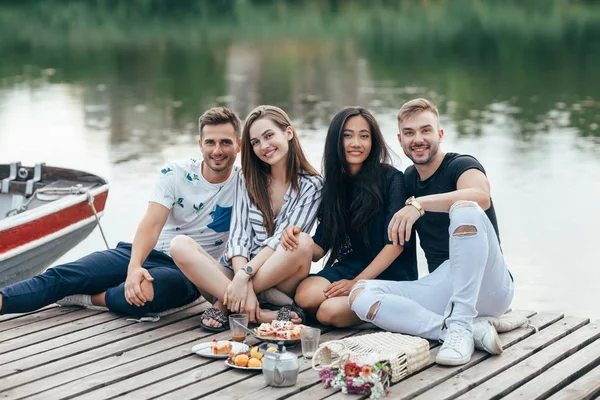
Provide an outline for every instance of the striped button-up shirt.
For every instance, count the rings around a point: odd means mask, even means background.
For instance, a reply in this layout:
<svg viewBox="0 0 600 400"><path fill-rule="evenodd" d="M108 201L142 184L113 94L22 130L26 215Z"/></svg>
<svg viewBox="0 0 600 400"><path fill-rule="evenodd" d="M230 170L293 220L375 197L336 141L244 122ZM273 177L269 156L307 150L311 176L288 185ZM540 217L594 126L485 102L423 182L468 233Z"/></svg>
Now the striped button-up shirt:
<svg viewBox="0 0 600 400"><path fill-rule="evenodd" d="M275 250L279 247L281 234L289 226L296 225L304 232L309 233L315 222L317 213L322 197L323 178L316 176L302 174L299 178L299 191L297 192L290 186L284 196L284 203L274 222L274 234L269 237L264 226L264 218L262 213L250 200L245 184L245 180L240 173L236 190L231 221L230 234L225 255L225 261L231 266L231 259L236 256L242 256L249 260L256 256L265 245Z"/></svg>

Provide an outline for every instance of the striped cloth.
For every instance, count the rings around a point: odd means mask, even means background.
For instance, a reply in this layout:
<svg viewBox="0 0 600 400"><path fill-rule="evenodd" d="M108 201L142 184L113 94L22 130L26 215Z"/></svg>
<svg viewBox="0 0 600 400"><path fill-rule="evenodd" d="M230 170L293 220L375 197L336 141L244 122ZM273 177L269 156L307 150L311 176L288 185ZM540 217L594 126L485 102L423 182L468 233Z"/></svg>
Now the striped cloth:
<svg viewBox="0 0 600 400"><path fill-rule="evenodd" d="M242 256L249 260L256 256L265 245L275 250L279 247L281 234L285 228L294 225L299 226L303 232L309 233L315 222L317 213L322 197L323 179L319 176L301 174L299 180L299 192L294 191L291 184L284 196L284 204L274 222L274 234L269 237L263 224L264 218L262 213L250 200L245 184L245 180L241 174L236 190L231 221L230 234L224 260L231 267L231 259L236 256Z"/></svg>

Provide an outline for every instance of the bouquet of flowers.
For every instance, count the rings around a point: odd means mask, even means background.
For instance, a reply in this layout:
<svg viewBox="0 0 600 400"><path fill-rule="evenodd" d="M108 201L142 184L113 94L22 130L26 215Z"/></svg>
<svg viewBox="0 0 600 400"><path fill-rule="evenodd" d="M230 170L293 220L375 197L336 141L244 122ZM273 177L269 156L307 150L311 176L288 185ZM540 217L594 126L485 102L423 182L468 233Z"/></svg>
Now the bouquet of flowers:
<svg viewBox="0 0 600 400"><path fill-rule="evenodd" d="M377 399L389 393L390 378L389 367L386 363L376 363L373 365L365 364L361 366L354 362L348 362L343 365L343 368L333 368L327 367L319 371L319 376L325 388L331 387L340 389L344 393L369 395L369 399Z"/></svg>

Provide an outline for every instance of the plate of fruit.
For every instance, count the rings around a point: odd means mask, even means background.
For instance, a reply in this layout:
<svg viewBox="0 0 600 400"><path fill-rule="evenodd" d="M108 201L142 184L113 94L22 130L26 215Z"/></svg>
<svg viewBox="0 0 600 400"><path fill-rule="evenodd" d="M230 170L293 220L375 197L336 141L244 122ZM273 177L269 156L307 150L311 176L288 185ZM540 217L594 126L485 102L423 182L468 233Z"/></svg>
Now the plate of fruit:
<svg viewBox="0 0 600 400"><path fill-rule="evenodd" d="M255 346L249 351L244 351L236 353L232 352L224 363L233 368L248 370L261 370L263 361L264 354L259 351L259 347ZM275 348L270 348L266 351L272 352L278 350Z"/></svg>
<svg viewBox="0 0 600 400"><path fill-rule="evenodd" d="M225 340L217 341L216 339L211 342L200 343L192 347L192 352L204 357L221 359L228 358L231 352L236 353L247 352L249 348L247 345L243 343Z"/></svg>

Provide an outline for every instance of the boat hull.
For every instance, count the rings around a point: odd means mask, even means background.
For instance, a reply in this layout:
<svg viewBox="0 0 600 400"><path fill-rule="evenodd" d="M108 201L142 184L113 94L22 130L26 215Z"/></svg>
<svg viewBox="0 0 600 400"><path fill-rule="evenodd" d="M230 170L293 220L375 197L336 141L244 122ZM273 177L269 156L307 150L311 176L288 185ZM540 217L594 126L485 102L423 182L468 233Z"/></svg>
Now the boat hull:
<svg viewBox="0 0 600 400"><path fill-rule="evenodd" d="M15 178L14 174L7 180L6 166L0 166L0 178L4 178L0 195L0 212L8 216L0 220L0 288L31 277L43 271L59 258L87 237L94 229L103 213L108 194L109 186L102 178L84 172L51 167L36 167L37 173L31 168L19 167L20 178ZM45 179L31 182L34 174ZM27 195L27 187L34 190L32 195Z"/></svg>
<svg viewBox="0 0 600 400"><path fill-rule="evenodd" d="M26 251L0 262L0 287L4 287L22 280L27 279L42 272L59 258L86 238L96 227L95 218L94 220L55 239L41 244Z"/></svg>

